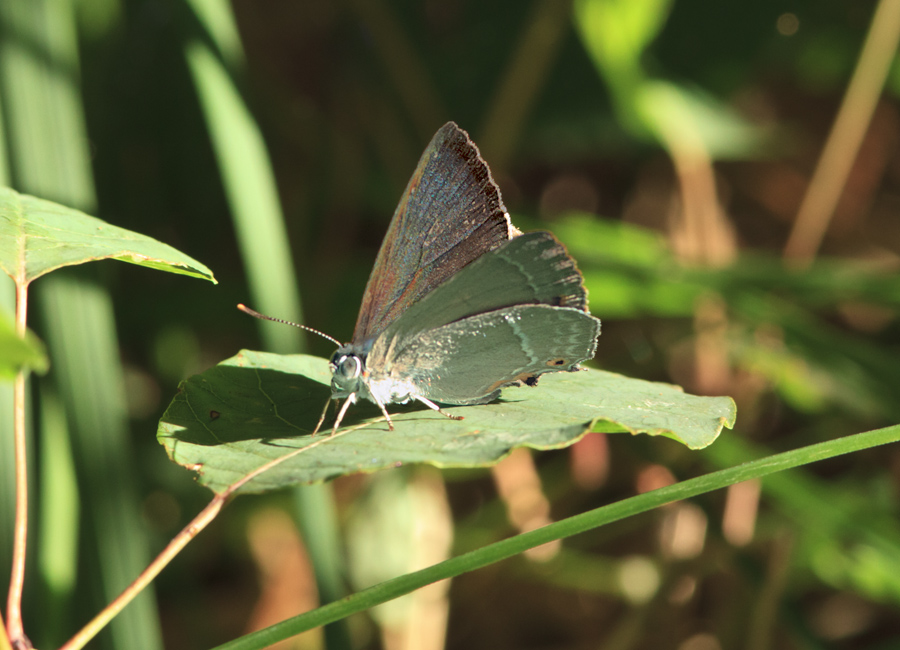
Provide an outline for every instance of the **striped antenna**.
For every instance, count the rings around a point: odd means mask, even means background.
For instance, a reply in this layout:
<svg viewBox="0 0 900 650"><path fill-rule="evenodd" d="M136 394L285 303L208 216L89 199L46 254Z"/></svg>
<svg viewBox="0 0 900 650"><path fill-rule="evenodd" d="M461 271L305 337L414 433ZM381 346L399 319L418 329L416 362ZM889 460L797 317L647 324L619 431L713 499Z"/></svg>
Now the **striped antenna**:
<svg viewBox="0 0 900 650"><path fill-rule="evenodd" d="M256 318L280 323L293 326L314 333L335 343L338 347L342 347L342 343L336 339L322 332L310 327L289 321L268 316L255 311L247 307L243 304L238 304L236 308Z"/></svg>

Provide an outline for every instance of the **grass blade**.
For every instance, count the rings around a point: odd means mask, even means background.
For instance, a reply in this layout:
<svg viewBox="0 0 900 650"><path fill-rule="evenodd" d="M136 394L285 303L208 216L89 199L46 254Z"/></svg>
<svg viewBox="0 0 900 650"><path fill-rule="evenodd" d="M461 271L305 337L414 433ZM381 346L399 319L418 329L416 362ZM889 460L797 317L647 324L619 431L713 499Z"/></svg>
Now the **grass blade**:
<svg viewBox="0 0 900 650"><path fill-rule="evenodd" d="M305 631L367 609L439 580L457 576L513 556L540 545L571 536L654 509L665 504L693 497L751 479L759 478L814 462L868 448L900 441L900 424L809 446L742 464L632 497L484 547L419 571L387 581L337 602L219 646L213 650L257 650Z"/></svg>

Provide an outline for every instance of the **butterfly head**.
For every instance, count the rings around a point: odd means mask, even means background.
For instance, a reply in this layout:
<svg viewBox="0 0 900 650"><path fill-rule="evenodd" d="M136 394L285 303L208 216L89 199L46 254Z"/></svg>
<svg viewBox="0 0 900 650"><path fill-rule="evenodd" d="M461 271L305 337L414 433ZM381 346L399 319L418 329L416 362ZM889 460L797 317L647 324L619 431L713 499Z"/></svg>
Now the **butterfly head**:
<svg viewBox="0 0 900 650"><path fill-rule="evenodd" d="M332 373L332 395L335 399L357 394L364 391L366 374L365 361L365 354L354 349L349 344L338 349L331 358L330 365Z"/></svg>

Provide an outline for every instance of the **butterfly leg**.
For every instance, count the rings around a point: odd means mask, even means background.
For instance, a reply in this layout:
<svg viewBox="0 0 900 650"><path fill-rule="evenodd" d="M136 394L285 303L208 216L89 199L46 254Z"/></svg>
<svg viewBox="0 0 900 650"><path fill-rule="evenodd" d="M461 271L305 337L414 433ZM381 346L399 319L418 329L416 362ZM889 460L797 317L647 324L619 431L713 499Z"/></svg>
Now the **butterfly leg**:
<svg viewBox="0 0 900 650"><path fill-rule="evenodd" d="M326 402L319 419L311 435L311 437L315 436L319 431L325 419L326 415L333 400L329 398Z"/></svg>
<svg viewBox="0 0 900 650"><path fill-rule="evenodd" d="M356 401L356 393L352 394L346 399L337 415L332 431L332 436L336 433L350 405ZM394 427L390 416L386 409L385 405L379 400L377 398L373 398L375 402L379 407L384 415L391 431L393 431ZM322 417L324 418L324 412Z"/></svg>
<svg viewBox="0 0 900 650"><path fill-rule="evenodd" d="M389 430L393 431L394 427L390 416L383 402L381 402L378 398L373 396L376 403L379 407L384 415L389 426Z"/></svg>
<svg viewBox="0 0 900 650"><path fill-rule="evenodd" d="M351 394L345 401L342 406L336 417L331 436L335 434L348 409L351 404L355 402L355 394Z"/></svg>
<svg viewBox="0 0 900 650"><path fill-rule="evenodd" d="M423 397L419 396L414 396L413 398L422 403L430 408L447 417L454 420L464 420L463 416L459 416L450 414L443 410L435 403Z"/></svg>

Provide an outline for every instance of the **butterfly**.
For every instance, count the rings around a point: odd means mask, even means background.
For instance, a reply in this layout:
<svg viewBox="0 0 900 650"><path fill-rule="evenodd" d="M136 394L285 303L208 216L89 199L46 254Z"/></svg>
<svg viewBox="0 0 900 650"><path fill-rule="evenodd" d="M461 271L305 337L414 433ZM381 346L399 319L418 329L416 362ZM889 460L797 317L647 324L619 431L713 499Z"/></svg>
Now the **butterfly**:
<svg viewBox="0 0 900 650"><path fill-rule="evenodd" d="M376 403L393 431L387 404L417 402L454 419L463 419L443 411L439 405L483 405L497 398L504 386L534 385L543 373L578 370L580 363L595 356L601 321L589 314L582 275L561 243L549 231L523 233L513 226L491 172L468 134L451 121L439 129L425 150L393 216L367 284L351 342L340 346L330 359L332 399L344 399L332 429L336 432L350 405L362 398Z"/></svg>

